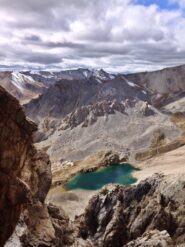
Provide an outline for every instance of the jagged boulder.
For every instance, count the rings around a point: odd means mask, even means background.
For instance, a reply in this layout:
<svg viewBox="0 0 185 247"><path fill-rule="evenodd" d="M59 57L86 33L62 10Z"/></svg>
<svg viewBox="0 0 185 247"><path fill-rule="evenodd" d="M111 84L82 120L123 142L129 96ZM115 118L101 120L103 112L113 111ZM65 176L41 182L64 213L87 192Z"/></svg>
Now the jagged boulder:
<svg viewBox="0 0 185 247"><path fill-rule="evenodd" d="M143 237L137 238L137 239L130 242L124 247L173 247L174 245L172 240L167 231L161 231L155 230L150 232L149 232L143 235Z"/></svg>

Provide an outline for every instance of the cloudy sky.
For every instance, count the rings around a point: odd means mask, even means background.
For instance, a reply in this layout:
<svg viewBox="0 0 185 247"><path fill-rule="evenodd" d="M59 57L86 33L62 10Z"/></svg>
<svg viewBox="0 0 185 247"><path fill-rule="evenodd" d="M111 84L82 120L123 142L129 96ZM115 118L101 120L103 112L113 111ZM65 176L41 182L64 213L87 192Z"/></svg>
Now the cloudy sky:
<svg viewBox="0 0 185 247"><path fill-rule="evenodd" d="M128 72L154 70L159 68L181 64L185 64L185 0L74 0L0 0L0 69L57 69L84 67L103 68L109 71L116 72Z"/></svg>

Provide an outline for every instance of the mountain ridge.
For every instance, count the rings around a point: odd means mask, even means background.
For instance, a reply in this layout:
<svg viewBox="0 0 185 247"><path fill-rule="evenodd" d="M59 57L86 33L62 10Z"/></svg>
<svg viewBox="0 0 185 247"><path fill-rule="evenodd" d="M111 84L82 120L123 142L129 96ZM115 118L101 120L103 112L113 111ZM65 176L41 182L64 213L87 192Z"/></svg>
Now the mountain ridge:
<svg viewBox="0 0 185 247"><path fill-rule="evenodd" d="M58 81L52 85L40 96L24 106L27 115L39 123L40 131L36 137L39 147L47 148L50 154L54 153L55 159L58 155L58 162L63 149L63 155L60 159L81 159L90 154L98 151L102 149L118 149L120 153L126 153L128 148L132 153L140 152L150 146L150 142L157 129L161 129L169 141L178 136L181 132L171 121L169 115L156 106L151 99L152 96L157 101L158 97L158 93L154 94L151 90L131 79L125 75L116 75L99 83L99 78L92 76L88 79L82 80L62 80ZM78 150L75 148L78 142ZM165 92L163 98L167 97Z"/></svg>
<svg viewBox="0 0 185 247"><path fill-rule="evenodd" d="M164 133L169 143L177 137L181 135L182 130L172 122L170 116L180 110L185 103L185 99L183 78L185 77L185 65L169 68L154 72L146 72L126 75L118 74L113 75L101 70L80 69L54 72L52 71L42 71L38 72L28 71L21 72L23 76L31 77L35 82L39 81L44 87L43 91L37 95L35 99L30 99L28 103L24 104L24 108L27 115L39 124L39 130L35 136L35 140L39 148L47 149L49 154L58 157L56 162L65 159L81 159L88 155L103 149L118 149L120 153L130 153L141 153L149 149L153 136L158 129ZM80 144L80 151L77 150L77 143ZM169 78L172 74L170 83Z"/></svg>

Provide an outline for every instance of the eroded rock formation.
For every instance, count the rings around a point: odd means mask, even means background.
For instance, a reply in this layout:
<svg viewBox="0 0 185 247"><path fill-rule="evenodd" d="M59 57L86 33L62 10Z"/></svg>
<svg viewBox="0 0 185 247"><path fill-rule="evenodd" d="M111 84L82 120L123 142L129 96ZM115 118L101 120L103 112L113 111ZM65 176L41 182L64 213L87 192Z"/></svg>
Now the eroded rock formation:
<svg viewBox="0 0 185 247"><path fill-rule="evenodd" d="M159 246L176 246L185 242L185 206L184 202L185 196L185 180L184 175L172 176L165 176L157 174L135 186L123 187L125 186L111 185L107 186L91 199L84 215L78 218L79 223L80 235L83 239L85 239L91 242L92 246L103 247L116 247L131 246L135 247L142 246L148 246L152 247Z"/></svg>
<svg viewBox="0 0 185 247"><path fill-rule="evenodd" d="M119 102L115 100L113 101L103 101L93 105L83 106L77 109L68 115L64 118L62 124L60 128L61 130L64 129L70 128L72 129L77 126L83 123L82 127L86 127L96 122L98 117L104 117L102 116L108 117L108 115L113 114L117 111L124 114L125 112L125 102Z"/></svg>

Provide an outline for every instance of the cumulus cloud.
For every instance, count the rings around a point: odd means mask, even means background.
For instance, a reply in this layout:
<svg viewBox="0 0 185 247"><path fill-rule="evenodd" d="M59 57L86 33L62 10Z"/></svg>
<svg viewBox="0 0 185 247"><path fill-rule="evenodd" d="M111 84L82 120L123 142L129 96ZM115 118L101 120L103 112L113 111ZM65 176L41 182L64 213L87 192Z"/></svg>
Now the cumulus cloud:
<svg viewBox="0 0 185 247"><path fill-rule="evenodd" d="M185 63L185 20L182 7L185 0L177 1L182 8L170 9L161 9L156 5L145 6L134 0L93 0L89 1L85 0L26 0L0 0L0 15L1 19L0 40L0 56L2 68L5 67L10 68L15 66L17 68L23 67L40 68L62 68L87 67L104 68L108 70L117 72L145 70L151 70L173 65ZM168 0L174 2L177 0Z"/></svg>

